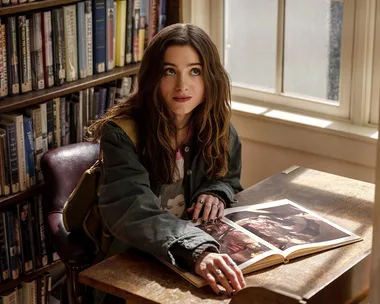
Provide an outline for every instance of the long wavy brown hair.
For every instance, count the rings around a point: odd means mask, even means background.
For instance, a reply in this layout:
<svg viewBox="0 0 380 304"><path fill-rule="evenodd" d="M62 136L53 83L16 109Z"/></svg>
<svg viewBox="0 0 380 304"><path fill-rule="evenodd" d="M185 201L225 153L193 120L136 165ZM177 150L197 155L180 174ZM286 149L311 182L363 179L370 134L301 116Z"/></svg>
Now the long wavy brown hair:
<svg viewBox="0 0 380 304"><path fill-rule="evenodd" d="M109 120L123 116L133 118L138 128L138 142L137 151L142 162L150 174L151 181L164 184L172 183L176 171L176 151L172 141L176 138L177 129L165 104L159 88L161 79L164 71L163 59L166 49L171 46L191 46L196 50L203 65L203 76L205 89L203 102L194 109L191 118L191 123L193 127L193 134L197 134L197 151L201 151L205 165L203 169L209 178L219 179L227 174L229 159L228 151L229 145L229 125L231 113L230 98L230 80L221 62L216 46L205 32L197 26L189 24L173 24L165 28L156 35L145 51L137 77L137 88L125 102L118 104L111 108L98 120L89 127L89 140L96 140L100 139L103 127Z"/></svg>

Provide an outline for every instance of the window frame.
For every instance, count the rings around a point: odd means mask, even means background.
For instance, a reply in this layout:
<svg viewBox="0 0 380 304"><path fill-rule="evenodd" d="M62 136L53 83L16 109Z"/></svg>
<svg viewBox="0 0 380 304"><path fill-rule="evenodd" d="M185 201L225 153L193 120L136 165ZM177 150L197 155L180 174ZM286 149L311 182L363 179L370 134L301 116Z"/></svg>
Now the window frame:
<svg viewBox="0 0 380 304"><path fill-rule="evenodd" d="M363 126L373 126L377 122L380 94L380 67L380 51L380 41L375 41L375 33L380 36L380 0L334 0L344 2L344 14L342 38L340 92L340 106L322 103L317 100L293 96L285 93L277 94L239 87L232 84L232 100L247 102L255 105L265 105L275 108L332 118ZM194 23L201 27L210 35L217 47L224 62L224 0L183 0L191 12L188 22ZM278 36L276 66L277 64L276 92L282 84L282 80L277 76L282 75L282 65L281 58L283 54L283 19L285 0L277 0L282 13L278 14L278 26L282 34Z"/></svg>

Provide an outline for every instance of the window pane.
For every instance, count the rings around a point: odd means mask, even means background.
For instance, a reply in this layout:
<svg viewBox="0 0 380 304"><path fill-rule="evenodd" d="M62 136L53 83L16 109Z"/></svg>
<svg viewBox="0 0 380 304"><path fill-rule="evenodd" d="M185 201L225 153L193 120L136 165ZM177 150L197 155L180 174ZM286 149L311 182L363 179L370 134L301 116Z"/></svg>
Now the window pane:
<svg viewBox="0 0 380 304"><path fill-rule="evenodd" d="M225 0L225 39L224 50L225 66L231 77L233 84L249 87L262 87L266 89L275 89L276 63L276 43L277 21L277 0Z"/></svg>
<svg viewBox="0 0 380 304"><path fill-rule="evenodd" d="M343 19L343 3L326 0L287 0L285 10L284 67L284 92L288 93L299 94L339 102L339 90L341 51L342 23Z"/></svg>

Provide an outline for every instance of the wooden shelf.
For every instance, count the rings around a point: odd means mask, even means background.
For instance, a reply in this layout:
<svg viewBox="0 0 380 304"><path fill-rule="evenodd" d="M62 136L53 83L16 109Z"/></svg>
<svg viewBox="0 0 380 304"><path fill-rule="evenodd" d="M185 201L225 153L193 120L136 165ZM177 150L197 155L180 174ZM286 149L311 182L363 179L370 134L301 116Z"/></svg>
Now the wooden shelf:
<svg viewBox="0 0 380 304"><path fill-rule="evenodd" d="M25 281L34 278L43 273L63 264L64 263L60 260L52 263L48 265L26 275L21 275L18 279L14 280L10 280L0 284L0 293L1 293L7 290L15 287Z"/></svg>
<svg viewBox="0 0 380 304"><path fill-rule="evenodd" d="M43 189L44 184L40 184L35 186L24 191L20 192L4 197L0 197L0 210L4 209L10 206L16 202L18 202L41 193L42 187Z"/></svg>
<svg viewBox="0 0 380 304"><path fill-rule="evenodd" d="M0 100L0 113L3 113L23 108L23 107L41 103L48 100L85 89L106 83L126 76L137 74L140 65L138 64L132 64L121 67L115 68L111 71L99 74L97 74L71 82L66 83L63 85L37 91L33 91L28 93L15 96L6 97L2 100Z"/></svg>
<svg viewBox="0 0 380 304"><path fill-rule="evenodd" d="M32 11L46 8L50 8L56 6L61 6L70 4L75 3L80 1L82 0L39 0L41 1L30 2L14 5L4 6L0 7L0 16L17 14L19 13Z"/></svg>

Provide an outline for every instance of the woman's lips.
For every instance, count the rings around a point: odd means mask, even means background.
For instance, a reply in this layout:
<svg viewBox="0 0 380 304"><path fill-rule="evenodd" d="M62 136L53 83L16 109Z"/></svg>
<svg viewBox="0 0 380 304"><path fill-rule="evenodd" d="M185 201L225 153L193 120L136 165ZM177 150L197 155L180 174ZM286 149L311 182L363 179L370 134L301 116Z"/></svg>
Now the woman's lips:
<svg viewBox="0 0 380 304"><path fill-rule="evenodd" d="M173 99L177 102L186 102L190 100L192 98L190 97L173 97Z"/></svg>

